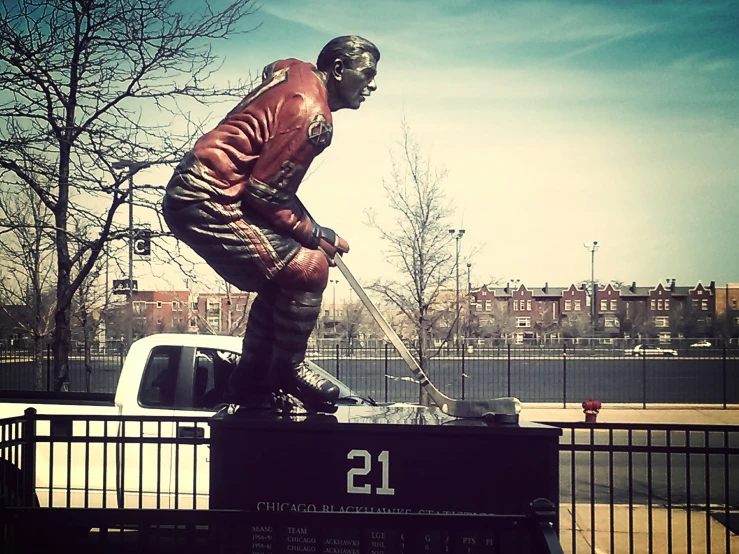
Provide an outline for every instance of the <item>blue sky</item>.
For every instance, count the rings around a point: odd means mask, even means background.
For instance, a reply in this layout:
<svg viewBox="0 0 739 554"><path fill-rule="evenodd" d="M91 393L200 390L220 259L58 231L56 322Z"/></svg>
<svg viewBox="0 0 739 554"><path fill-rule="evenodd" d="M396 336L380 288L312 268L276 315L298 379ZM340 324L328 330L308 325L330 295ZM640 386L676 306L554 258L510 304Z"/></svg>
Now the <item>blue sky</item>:
<svg viewBox="0 0 739 554"><path fill-rule="evenodd" d="M225 59L217 80L259 73L263 65L280 58L295 57L312 61L327 40L342 34L359 34L375 42L382 52L375 94L358 110L335 113L333 144L316 161L299 194L317 219L346 237L353 249L345 260L362 281L390 273L374 231L364 225L364 207L385 208L381 181L390 177L389 151L400 137L400 121L404 115L418 140L437 165L449 170L445 188L457 212L449 227L464 227L463 254L476 247L479 251L472 261L472 284L481 284L491 278L518 279L530 286L563 285L590 277L590 256L582 244L596 239L601 245L594 258L596 279L653 284L670 276L682 284L739 282L739 1L648 2L429 0L378 0L371 2L328 0L265 0L247 23L259 28L214 46ZM214 123L230 108L213 109Z"/></svg>

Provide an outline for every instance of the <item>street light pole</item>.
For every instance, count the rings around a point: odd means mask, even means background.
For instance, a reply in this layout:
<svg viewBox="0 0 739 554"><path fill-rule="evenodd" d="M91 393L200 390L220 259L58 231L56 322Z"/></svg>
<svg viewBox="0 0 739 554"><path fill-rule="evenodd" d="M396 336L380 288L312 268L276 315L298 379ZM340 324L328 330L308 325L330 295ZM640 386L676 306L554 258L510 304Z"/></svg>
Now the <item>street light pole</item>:
<svg viewBox="0 0 739 554"><path fill-rule="evenodd" d="M597 241L593 241L593 243L584 243L583 246L591 252L591 331L593 336L595 336L596 322L597 313L596 310L596 292L594 274L594 255L599 246Z"/></svg>
<svg viewBox="0 0 739 554"><path fill-rule="evenodd" d="M330 279L329 281L333 286L333 302L332 306L333 316L333 324L332 326L334 335L337 334L336 329L337 324L336 315L336 285L340 281L337 279Z"/></svg>
<svg viewBox="0 0 739 554"><path fill-rule="evenodd" d="M459 321L460 313L459 290L459 264L460 242L465 233L465 229L454 230L456 229L450 229L448 233L455 238L455 261L456 283L456 315L454 323L454 340L457 354L459 354Z"/></svg>
<svg viewBox="0 0 739 554"><path fill-rule="evenodd" d="M133 175L138 171L146 168L150 166L151 162L139 162L127 160L120 160L112 164L112 169L128 169L129 194L128 195L129 210L128 233L128 284L127 307L129 322L126 331L126 348L130 348L133 340L134 312L133 314L133 274L134 234L133 224L134 192L134 184Z"/></svg>

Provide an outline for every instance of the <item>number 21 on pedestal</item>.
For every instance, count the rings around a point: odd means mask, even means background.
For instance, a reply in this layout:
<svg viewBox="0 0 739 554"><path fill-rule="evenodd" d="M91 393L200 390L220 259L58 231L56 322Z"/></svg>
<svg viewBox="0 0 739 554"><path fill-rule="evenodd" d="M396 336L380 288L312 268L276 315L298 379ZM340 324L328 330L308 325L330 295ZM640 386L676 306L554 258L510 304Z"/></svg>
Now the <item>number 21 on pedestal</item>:
<svg viewBox="0 0 739 554"><path fill-rule="evenodd" d="M355 483L355 477L367 475L371 472L372 466L372 456L368 451L355 449L348 452L347 459L361 458L364 460L362 467L351 468L347 474L347 493L352 494L372 494L372 488L370 484L365 484L359 487ZM380 453L378 459L382 466L382 485L374 491L376 495L395 495L395 489L389 487L389 451L385 450Z"/></svg>

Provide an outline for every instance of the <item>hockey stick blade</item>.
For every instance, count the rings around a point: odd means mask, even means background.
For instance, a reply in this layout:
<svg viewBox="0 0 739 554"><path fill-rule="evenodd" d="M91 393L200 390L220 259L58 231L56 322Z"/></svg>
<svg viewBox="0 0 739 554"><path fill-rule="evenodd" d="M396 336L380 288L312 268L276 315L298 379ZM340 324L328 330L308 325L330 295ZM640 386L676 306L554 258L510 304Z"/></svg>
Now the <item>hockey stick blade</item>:
<svg viewBox="0 0 739 554"><path fill-rule="evenodd" d="M518 415L521 409L521 402L516 397L505 397L488 400L467 400L453 399L440 392L430 381L415 359L384 317L377 308L348 268L340 255L335 255L333 261L347 280L373 318L384 332L435 404L445 413L453 417L468 418L479 418L491 414L514 417Z"/></svg>

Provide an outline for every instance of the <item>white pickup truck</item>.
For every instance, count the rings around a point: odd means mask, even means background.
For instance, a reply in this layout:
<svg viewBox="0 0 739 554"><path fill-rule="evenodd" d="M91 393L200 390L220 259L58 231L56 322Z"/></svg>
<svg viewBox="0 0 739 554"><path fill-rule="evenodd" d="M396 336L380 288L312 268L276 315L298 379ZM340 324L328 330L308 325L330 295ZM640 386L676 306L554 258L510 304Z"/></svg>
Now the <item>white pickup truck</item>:
<svg viewBox="0 0 739 554"><path fill-rule="evenodd" d="M35 475L36 498L41 506L68 507L112 507L207 508L209 487L208 426L207 419L225 405L223 396L230 373L241 350L241 339L236 337L178 334L157 334L133 343L124 363L114 399L101 395L71 395L65 400L0 395L0 420L23 415L25 408L34 407L38 412ZM17 497L19 484L23 482L21 458L16 447L10 445L17 427L0 423L0 500ZM371 399L362 399L328 373L314 365L314 369L340 387L339 405L374 404ZM126 416L113 421L98 416ZM95 437L90 441L79 437Z"/></svg>

